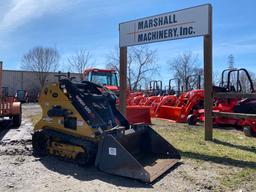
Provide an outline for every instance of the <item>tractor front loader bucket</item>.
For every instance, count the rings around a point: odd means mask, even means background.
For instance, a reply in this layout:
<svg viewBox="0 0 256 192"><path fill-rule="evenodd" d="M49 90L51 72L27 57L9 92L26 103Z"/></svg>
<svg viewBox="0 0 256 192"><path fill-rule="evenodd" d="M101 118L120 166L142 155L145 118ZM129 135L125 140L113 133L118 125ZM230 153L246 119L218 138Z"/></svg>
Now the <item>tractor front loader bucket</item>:
<svg viewBox="0 0 256 192"><path fill-rule="evenodd" d="M98 147L98 151L95 164L97 168L103 171L108 173L122 176L140 180L149 183L153 181L177 163L180 158L179 152L170 144L150 127L147 125L133 125L129 130L121 129L117 129L110 132L104 134L103 138L100 142Z"/></svg>

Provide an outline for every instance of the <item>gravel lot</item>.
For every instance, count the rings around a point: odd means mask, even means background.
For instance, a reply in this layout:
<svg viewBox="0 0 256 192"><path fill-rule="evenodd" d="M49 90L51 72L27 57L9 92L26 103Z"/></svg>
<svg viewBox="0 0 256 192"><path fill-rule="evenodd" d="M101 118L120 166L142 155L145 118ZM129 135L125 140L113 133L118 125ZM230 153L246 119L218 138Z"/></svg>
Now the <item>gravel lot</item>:
<svg viewBox="0 0 256 192"><path fill-rule="evenodd" d="M0 133L0 179L0 191L96 191L170 191L212 191L217 189L218 183L215 178L218 176L218 171L222 170L225 165L213 165L218 167L218 169L211 169L213 164L206 162L193 164L186 160L182 160L174 169L169 171L152 184L145 184L134 180L106 174L93 167L80 167L77 165L59 160L54 157L35 158L32 154L31 139L31 134L33 127L30 117L42 113L38 104L25 104L23 107L23 114L22 125L16 129L2 129Z"/></svg>

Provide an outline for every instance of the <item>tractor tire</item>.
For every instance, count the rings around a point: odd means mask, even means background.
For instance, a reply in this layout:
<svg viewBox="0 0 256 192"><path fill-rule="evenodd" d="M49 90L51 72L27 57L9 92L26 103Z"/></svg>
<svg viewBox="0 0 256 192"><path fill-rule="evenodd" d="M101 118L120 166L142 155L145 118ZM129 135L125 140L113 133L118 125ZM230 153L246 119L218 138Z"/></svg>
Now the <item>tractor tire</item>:
<svg viewBox="0 0 256 192"><path fill-rule="evenodd" d="M187 123L190 125L196 125L197 121L197 118L196 120L195 115L191 114L189 115L188 115L187 119Z"/></svg>
<svg viewBox="0 0 256 192"><path fill-rule="evenodd" d="M243 126L243 131L245 135L245 136L250 137L252 137L252 131L250 126L245 126L244 128Z"/></svg>
<svg viewBox="0 0 256 192"><path fill-rule="evenodd" d="M46 156L48 153L48 147L49 139L46 135L41 132L35 132L32 137L33 154L36 156L40 157L41 156Z"/></svg>
<svg viewBox="0 0 256 192"><path fill-rule="evenodd" d="M21 115L17 115L13 116L12 120L13 122L13 127L18 128L21 124L22 119L22 115L20 114Z"/></svg>

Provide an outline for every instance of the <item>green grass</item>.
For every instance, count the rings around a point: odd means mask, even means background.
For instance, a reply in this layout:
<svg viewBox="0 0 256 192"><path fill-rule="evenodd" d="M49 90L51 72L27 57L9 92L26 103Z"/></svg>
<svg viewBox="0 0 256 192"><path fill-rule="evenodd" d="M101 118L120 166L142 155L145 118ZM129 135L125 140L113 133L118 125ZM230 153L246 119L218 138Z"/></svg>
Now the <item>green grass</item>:
<svg viewBox="0 0 256 192"><path fill-rule="evenodd" d="M221 190L226 189L233 190L239 188L243 184L249 181L252 183L256 183L256 138L245 137L242 131L219 129L214 129L213 133L214 141L204 141L204 131L203 126L189 126L185 124L179 124L153 119L153 127L173 145L180 150L182 158L186 163L188 162L196 164L197 163L201 164L206 161L215 165L221 165L226 168L218 170L219 174L218 178L221 185ZM256 185L249 186L256 191ZM231 171L232 167L237 168L237 171ZM254 177L254 180L250 179Z"/></svg>

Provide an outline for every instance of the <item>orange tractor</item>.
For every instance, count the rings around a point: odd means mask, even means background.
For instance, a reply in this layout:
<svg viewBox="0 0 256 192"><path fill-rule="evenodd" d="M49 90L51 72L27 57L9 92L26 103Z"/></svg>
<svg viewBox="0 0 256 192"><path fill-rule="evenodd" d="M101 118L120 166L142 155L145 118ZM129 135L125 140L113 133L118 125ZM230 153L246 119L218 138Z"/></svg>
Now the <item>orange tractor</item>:
<svg viewBox="0 0 256 192"><path fill-rule="evenodd" d="M113 92L118 96L119 96L119 87L117 74L116 70L112 69L105 69L89 68L91 69L86 69L84 72L84 80L90 81L105 87ZM132 124L137 123L142 123L151 124L150 111L150 107L144 106L139 106L131 104L129 101L136 96L141 95L143 94L139 92L131 93L129 89L127 91L127 104L126 113L128 121ZM117 104L118 106L118 102L117 100Z"/></svg>
<svg viewBox="0 0 256 192"><path fill-rule="evenodd" d="M134 99L134 103L138 103L138 105L142 105L150 106L151 117L156 117L158 118L171 120L177 122L183 123L187 122L189 116L195 112L199 109L203 108L203 103L204 95L203 90L201 90L201 75L192 75L187 77L185 82L183 86L181 86L181 82L178 78L174 78L169 80L169 86L162 91L162 81L151 81L150 84L149 97L143 96L145 97L139 96ZM196 85L196 89L194 91L193 89ZM192 81L194 84L190 85ZM190 79L193 78L193 81Z"/></svg>
<svg viewBox="0 0 256 192"><path fill-rule="evenodd" d="M1 122L6 122L6 117L9 117L9 121L7 122L10 122L9 126L11 125L15 127L19 127L21 123L22 112L21 109L21 103L16 101L15 97L11 96L8 96L8 87L2 87L2 63L0 60L0 86L2 89L2 91L0 91L0 114Z"/></svg>
<svg viewBox="0 0 256 192"><path fill-rule="evenodd" d="M191 75L186 78L183 87L181 84L181 80L177 78L169 79L169 84L163 91L162 87L163 84L161 80L155 80L149 82L149 90L145 91L146 94L139 94L134 97L130 102L132 105L136 105L141 107L145 106L150 107L150 113L151 117L155 117L169 120L181 123L187 122L190 115L195 113L199 109L203 108L204 93L201 89L201 75Z"/></svg>
<svg viewBox="0 0 256 192"><path fill-rule="evenodd" d="M190 121L190 115L196 113L198 109L202 109L203 107L204 96L204 92L201 88L201 75L191 75L187 77L185 81L185 85L181 86L180 80L176 78L172 79L170 79L169 84L169 92L174 94L176 95L171 95L165 96L156 108L155 113L155 117L172 120L173 121L181 123L186 123L184 122ZM178 90L174 91L171 85L171 81L174 81L172 80L177 81L177 89ZM184 87L186 89L183 91ZM193 124L195 124L194 121ZM180 93L183 92L182 94Z"/></svg>

